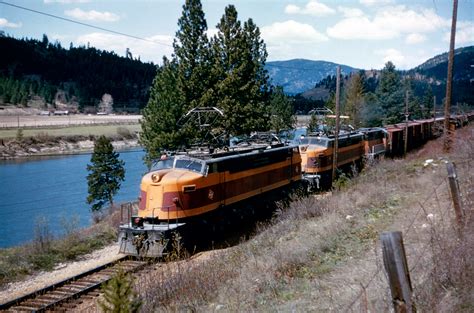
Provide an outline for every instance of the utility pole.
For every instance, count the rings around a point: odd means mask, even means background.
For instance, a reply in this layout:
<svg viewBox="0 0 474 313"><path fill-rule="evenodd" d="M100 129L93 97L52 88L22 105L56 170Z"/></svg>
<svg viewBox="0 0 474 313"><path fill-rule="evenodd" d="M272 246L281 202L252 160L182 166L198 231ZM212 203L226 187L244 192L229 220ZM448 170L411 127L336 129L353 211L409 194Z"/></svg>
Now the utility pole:
<svg viewBox="0 0 474 313"><path fill-rule="evenodd" d="M332 179L332 183L335 179L337 166L338 148L339 126L339 121L340 113L339 109L340 95L340 70L341 72L340 66L337 66L336 88L335 110L336 118L335 133L335 137L333 151L333 160Z"/></svg>
<svg viewBox="0 0 474 313"><path fill-rule="evenodd" d="M444 115L445 118L444 123L444 143L443 148L444 152L448 152L451 150L452 138L453 135L449 129L450 125L449 121L450 117L450 110L452 90L452 84L454 53L455 40L456 26L457 15L458 1L454 0L453 4L452 23L451 28L450 47L448 61L448 66L446 88L446 99Z"/></svg>
<svg viewBox="0 0 474 313"><path fill-rule="evenodd" d="M405 99L405 122L404 141L404 157L406 157L407 150L408 144L408 119L409 115L408 110L408 98L409 94L408 90L406 90Z"/></svg>

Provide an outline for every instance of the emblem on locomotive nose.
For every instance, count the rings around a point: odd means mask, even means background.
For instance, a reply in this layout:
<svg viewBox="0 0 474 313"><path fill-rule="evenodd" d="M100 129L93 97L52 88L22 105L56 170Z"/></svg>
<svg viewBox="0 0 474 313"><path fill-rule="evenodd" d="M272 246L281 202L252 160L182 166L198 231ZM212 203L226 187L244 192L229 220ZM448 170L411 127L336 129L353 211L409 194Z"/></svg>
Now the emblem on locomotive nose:
<svg viewBox="0 0 474 313"><path fill-rule="evenodd" d="M209 188L208 197L210 200L213 200L214 194L214 192L210 189Z"/></svg>

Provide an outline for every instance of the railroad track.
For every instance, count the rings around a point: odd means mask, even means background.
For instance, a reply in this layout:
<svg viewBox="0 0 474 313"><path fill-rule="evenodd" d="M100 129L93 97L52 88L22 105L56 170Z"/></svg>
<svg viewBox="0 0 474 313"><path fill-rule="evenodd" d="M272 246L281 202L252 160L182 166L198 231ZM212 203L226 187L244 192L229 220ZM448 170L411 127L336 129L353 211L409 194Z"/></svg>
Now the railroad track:
<svg viewBox="0 0 474 313"><path fill-rule="evenodd" d="M27 295L21 297L0 305L0 311L5 312L26 312L65 311L72 308L76 305L71 301L79 298L87 294L92 297L98 296L100 292L96 291L104 282L109 280L121 269L126 272L133 272L141 269L147 265L147 261L140 261L132 259L128 256L115 261L101 266L75 276Z"/></svg>

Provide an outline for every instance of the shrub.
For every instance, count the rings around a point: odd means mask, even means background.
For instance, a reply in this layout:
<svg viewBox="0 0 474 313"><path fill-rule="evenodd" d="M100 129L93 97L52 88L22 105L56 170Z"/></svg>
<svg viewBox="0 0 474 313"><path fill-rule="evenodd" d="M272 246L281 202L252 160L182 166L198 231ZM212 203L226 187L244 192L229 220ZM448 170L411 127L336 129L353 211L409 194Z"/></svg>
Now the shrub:
<svg viewBox="0 0 474 313"><path fill-rule="evenodd" d="M132 277L121 269L120 268L116 275L108 282L101 287L104 294L103 300L99 300L99 305L103 312L110 312L114 313L119 312L138 312L142 304L142 303L133 289L133 281Z"/></svg>
<svg viewBox="0 0 474 313"><path fill-rule="evenodd" d="M119 127L117 127L117 134L123 138L124 139L133 139L134 137L134 136L130 131L128 128L121 126Z"/></svg>

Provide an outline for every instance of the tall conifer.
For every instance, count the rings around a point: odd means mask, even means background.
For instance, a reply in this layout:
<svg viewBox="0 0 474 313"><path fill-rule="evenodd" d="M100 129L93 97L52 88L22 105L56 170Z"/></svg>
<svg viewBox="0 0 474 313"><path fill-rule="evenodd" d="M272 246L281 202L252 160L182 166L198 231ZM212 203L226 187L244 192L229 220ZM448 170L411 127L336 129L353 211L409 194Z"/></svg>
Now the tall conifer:
<svg viewBox="0 0 474 313"><path fill-rule="evenodd" d="M399 73L397 72L393 63L389 61L385 65L384 69L382 69L380 81L375 91L376 96L384 116L384 124L393 124L402 121L404 110L404 90L402 86Z"/></svg>
<svg viewBox="0 0 474 313"><path fill-rule="evenodd" d="M148 103L143 112L143 117L141 121L142 131L140 135L140 142L143 146L146 152L145 161L150 166L151 162L159 157L164 150L173 150L184 144L181 131L177 123L179 119L184 113L185 108L183 107L184 97L178 88L178 64L174 61L170 61L164 56L162 66L157 70L157 74L153 82Z"/></svg>
<svg viewBox="0 0 474 313"><path fill-rule="evenodd" d="M291 102L286 95L285 95L281 86L277 86L273 91L271 95L270 102L271 113L270 120L271 128L278 134L283 130L288 129L292 129L296 123L296 119L293 113Z"/></svg>
<svg viewBox="0 0 474 313"><path fill-rule="evenodd" d="M361 126L361 112L365 102L363 81L359 73L353 73L350 77L348 81L347 86L345 89L345 112L349 117L349 123L356 127L356 128Z"/></svg>
<svg viewBox="0 0 474 313"><path fill-rule="evenodd" d="M260 31L251 19L244 23L243 29L238 18L238 14L233 4L225 7L225 12L217 26L219 31L213 42L215 62L217 68L216 73L219 79L215 87L217 98L217 106L224 110L225 115L223 125L227 132L236 135L247 134L251 131L266 129L268 118L270 112L266 109L266 98L268 94L268 77L264 67L267 55L265 45L260 37Z"/></svg>
<svg viewBox="0 0 474 313"><path fill-rule="evenodd" d="M200 0L186 0L183 9L182 15L178 21L178 30L173 44L174 50L174 57L179 65L178 70L177 82L179 91L183 94L183 105L188 109L203 105L202 98L209 87L210 61L210 54L209 41L206 33L207 29L207 24Z"/></svg>

